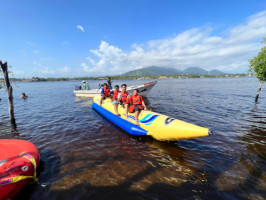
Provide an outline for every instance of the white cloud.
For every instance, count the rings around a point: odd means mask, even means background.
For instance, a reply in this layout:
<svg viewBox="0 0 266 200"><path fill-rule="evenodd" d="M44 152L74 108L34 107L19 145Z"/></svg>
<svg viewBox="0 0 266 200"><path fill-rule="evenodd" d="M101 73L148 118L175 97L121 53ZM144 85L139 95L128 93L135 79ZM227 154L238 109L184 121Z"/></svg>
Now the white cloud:
<svg viewBox="0 0 266 200"><path fill-rule="evenodd" d="M65 68L59 69L59 72L64 73L69 73L70 72L70 68L67 66L63 67Z"/></svg>
<svg viewBox="0 0 266 200"><path fill-rule="evenodd" d="M64 66L63 68L55 69L51 69L47 67L42 68L37 70L37 74L40 74L41 77L68 77L70 73L73 73L68 66Z"/></svg>
<svg viewBox="0 0 266 200"><path fill-rule="evenodd" d="M249 17L244 23L226 30L222 35L212 35L213 29L209 27L192 28L181 33L174 37L158 40L151 40L144 44L133 44L130 51L124 51L118 47L111 45L102 40L98 49L90 50L92 56L87 57L87 63L83 62L81 65L84 71L89 75L107 75L120 74L138 68L151 66L168 67L173 67L182 70L189 67L200 67L209 70L216 69L228 72L247 72L248 66L248 60L257 54L262 45L260 42L266 35L266 10Z"/></svg>
<svg viewBox="0 0 266 200"><path fill-rule="evenodd" d="M87 65L86 63L81 63L81 65L83 69L85 72L89 72L90 70L90 69Z"/></svg>
<svg viewBox="0 0 266 200"><path fill-rule="evenodd" d="M34 55L35 54L39 54L39 51L37 50L33 50Z"/></svg>
<svg viewBox="0 0 266 200"><path fill-rule="evenodd" d="M28 53L25 51L21 51L21 54L24 56L28 56Z"/></svg>
<svg viewBox="0 0 266 200"><path fill-rule="evenodd" d="M26 44L29 46L36 46L36 43L30 41L26 41Z"/></svg>
<svg viewBox="0 0 266 200"><path fill-rule="evenodd" d="M14 76L18 78L30 78L34 76L41 77L47 77L45 78L52 77L64 77L75 76L75 74L73 74L73 71L71 71L70 67L66 66L65 66L61 68L55 69L51 67L43 66L46 64L42 64L37 61L33 61L33 63L34 67L27 71L24 71L17 69L14 67L14 69L12 69ZM77 72L79 73L74 72L77 75L81 75L83 74L78 71ZM84 72L83 73L84 75Z"/></svg>
<svg viewBox="0 0 266 200"><path fill-rule="evenodd" d="M54 70L50 70L48 67L44 67L46 68L42 68L40 71L40 74L47 76L50 76L55 74L56 72Z"/></svg>
<svg viewBox="0 0 266 200"><path fill-rule="evenodd" d="M40 61L49 61L53 59L52 57L42 57L41 56Z"/></svg>
<svg viewBox="0 0 266 200"><path fill-rule="evenodd" d="M67 66L66 66L62 68L56 69L52 69L48 67L36 66L36 68L29 73L25 73L23 74L17 71L14 72L16 72L16 76L25 77L30 77L34 76L43 77L49 78L47 77L68 77L71 72L70 68Z"/></svg>
<svg viewBox="0 0 266 200"><path fill-rule="evenodd" d="M70 44L69 41L63 41L60 43L64 46L66 46Z"/></svg>
<svg viewBox="0 0 266 200"><path fill-rule="evenodd" d="M77 29L82 30L80 31L85 32L84 28L80 25L77 25Z"/></svg>
<svg viewBox="0 0 266 200"><path fill-rule="evenodd" d="M17 77L23 77L25 75L25 71L19 70L13 70L13 74Z"/></svg>
<svg viewBox="0 0 266 200"><path fill-rule="evenodd" d="M37 61L33 61L33 64L36 66L42 66L42 64L41 63Z"/></svg>

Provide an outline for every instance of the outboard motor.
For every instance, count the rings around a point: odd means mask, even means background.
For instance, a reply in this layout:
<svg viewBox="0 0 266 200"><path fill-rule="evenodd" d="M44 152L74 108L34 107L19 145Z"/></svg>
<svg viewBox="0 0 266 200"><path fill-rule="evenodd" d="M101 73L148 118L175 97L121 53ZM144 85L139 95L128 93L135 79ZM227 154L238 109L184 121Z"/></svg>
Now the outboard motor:
<svg viewBox="0 0 266 200"><path fill-rule="evenodd" d="M81 86L75 86L75 90L81 90Z"/></svg>

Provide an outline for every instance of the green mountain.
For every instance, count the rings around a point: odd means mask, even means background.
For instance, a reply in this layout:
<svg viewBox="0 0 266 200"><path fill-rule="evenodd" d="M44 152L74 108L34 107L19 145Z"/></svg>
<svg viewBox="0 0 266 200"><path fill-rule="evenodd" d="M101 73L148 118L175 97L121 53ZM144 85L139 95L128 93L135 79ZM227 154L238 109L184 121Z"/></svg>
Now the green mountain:
<svg viewBox="0 0 266 200"><path fill-rule="evenodd" d="M207 74L212 75L217 75L226 74L222 72L217 70L215 70L207 71L201 68L197 67L191 67L184 70L183 71L177 70L173 68L168 68L152 66L150 67L148 67L130 71L121 75L122 76L154 76L165 75L188 74L207 75Z"/></svg>
<svg viewBox="0 0 266 200"><path fill-rule="evenodd" d="M212 70L208 73L211 75L219 75L226 74L218 70Z"/></svg>
<svg viewBox="0 0 266 200"><path fill-rule="evenodd" d="M185 69L183 72L183 74L194 74L201 75L208 74L208 71L205 70L198 67L192 67Z"/></svg>
<svg viewBox="0 0 266 200"><path fill-rule="evenodd" d="M160 67L153 66L149 67L148 67L135 70L131 71L128 72L121 75L122 76L146 76L148 75L153 76L162 75L166 75L181 74L181 71L177 70L173 68L164 68Z"/></svg>

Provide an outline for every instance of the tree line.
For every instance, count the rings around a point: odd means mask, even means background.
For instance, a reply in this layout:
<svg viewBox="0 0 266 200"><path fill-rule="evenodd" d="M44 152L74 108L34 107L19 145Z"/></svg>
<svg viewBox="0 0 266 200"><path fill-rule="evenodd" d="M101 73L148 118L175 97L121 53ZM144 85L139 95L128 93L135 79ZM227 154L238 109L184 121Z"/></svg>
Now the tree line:
<svg viewBox="0 0 266 200"><path fill-rule="evenodd" d="M149 75L143 76L118 76L120 75L114 76L96 77L87 77L67 78L43 78L37 77L27 78L11 78L9 79L13 82L29 82L48 81L73 81L92 80L107 80L108 78L109 77L113 80L123 80L142 79L150 79L169 78L203 78L201 77L207 78L226 77L237 77L235 76L242 77L250 75L248 74L242 73L240 74L230 74L214 75L210 75L192 74L182 75L178 74L172 75L159 75L153 76ZM0 82L3 82L3 79L0 78ZM1 89L1 85L0 83L0 87Z"/></svg>

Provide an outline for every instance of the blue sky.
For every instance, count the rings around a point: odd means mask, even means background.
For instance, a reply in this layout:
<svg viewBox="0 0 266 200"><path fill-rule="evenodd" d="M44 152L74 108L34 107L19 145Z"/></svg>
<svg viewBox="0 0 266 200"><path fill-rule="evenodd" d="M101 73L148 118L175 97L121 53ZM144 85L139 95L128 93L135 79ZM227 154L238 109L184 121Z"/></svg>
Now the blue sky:
<svg viewBox="0 0 266 200"><path fill-rule="evenodd" d="M262 38L266 36L266 0L260 0L177 0L78 0L10 0L6 1L2 0L0 16L0 59L12 66L13 76L18 78L35 76L42 77L70 77L116 75L132 70L149 66L172 67L181 70L191 67L200 67L206 70L217 69L228 73L247 72L250 59L257 54L262 45Z"/></svg>

